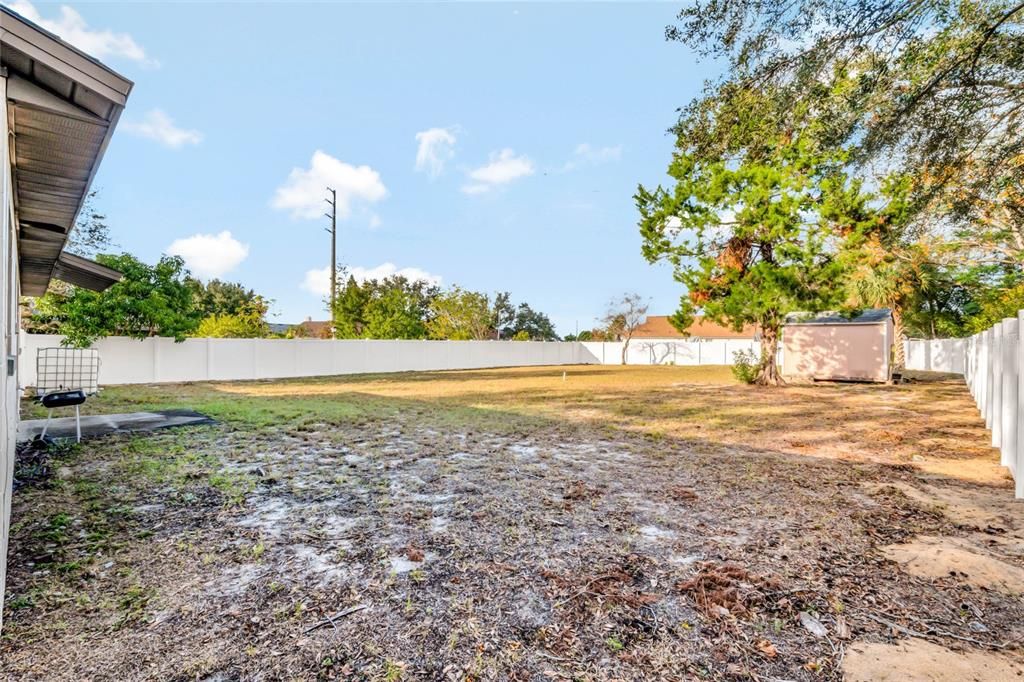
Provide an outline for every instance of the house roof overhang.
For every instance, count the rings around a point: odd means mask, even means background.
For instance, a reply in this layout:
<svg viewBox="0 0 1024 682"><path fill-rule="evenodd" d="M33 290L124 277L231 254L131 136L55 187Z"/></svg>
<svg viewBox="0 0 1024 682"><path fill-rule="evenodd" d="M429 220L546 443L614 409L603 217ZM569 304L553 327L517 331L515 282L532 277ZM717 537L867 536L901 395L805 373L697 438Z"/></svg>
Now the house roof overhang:
<svg viewBox="0 0 1024 682"><path fill-rule="evenodd" d="M54 270L54 278L81 287L95 291L103 291L121 280L123 276L120 272L94 261L64 251L59 257Z"/></svg>
<svg viewBox="0 0 1024 682"><path fill-rule="evenodd" d="M85 54L7 8L0 5L0 69L7 79L8 142L11 154L15 212L18 223L20 287L23 295L36 296L44 294L51 278L76 271L79 265L58 267L62 253L132 87L132 83Z"/></svg>

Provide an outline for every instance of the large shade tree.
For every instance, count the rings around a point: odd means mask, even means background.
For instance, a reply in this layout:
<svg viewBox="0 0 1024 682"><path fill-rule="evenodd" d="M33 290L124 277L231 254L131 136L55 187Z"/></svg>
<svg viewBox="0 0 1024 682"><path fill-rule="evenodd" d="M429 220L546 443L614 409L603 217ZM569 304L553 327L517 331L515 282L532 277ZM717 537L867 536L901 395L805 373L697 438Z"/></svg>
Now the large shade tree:
<svg viewBox="0 0 1024 682"><path fill-rule="evenodd" d="M1024 1L1007 0L707 0L686 7L666 35L724 62L723 82L757 90L770 89L783 93L778 102L790 113L814 105L822 89L842 88L842 105L830 116L829 131L836 144L850 146L860 169L879 165L916 176L914 209L933 225L937 217L960 224L954 236L975 250L962 256L990 258L991 250L1020 262L1024 249L1024 193L1024 138L1019 132L1024 120ZM842 85L842 79L852 80L854 88Z"/></svg>
<svg viewBox="0 0 1024 682"><path fill-rule="evenodd" d="M843 265L836 255L834 225L843 217L853 189L844 176L845 154L828 144L823 122L809 111L778 116L778 93L726 88L691 107L678 124L676 149L668 171L675 185L651 190L640 186L635 197L639 211L644 256L651 262L666 260L673 266L676 279L688 289L672 322L681 328L687 326L696 312L738 330L748 324L756 325L761 336L761 355L756 382L765 385L782 383L776 360L780 331L786 315L794 311L814 311L839 305L845 296L841 283Z"/></svg>

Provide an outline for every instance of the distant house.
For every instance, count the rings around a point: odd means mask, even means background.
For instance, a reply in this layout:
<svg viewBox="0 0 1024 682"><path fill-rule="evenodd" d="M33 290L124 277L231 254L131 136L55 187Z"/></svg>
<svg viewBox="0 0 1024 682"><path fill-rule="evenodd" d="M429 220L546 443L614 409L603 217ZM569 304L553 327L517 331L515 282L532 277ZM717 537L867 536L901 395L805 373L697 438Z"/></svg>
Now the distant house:
<svg viewBox="0 0 1024 682"><path fill-rule="evenodd" d="M633 339L651 339L668 340L672 339L709 340L729 339L748 340L755 340L757 336L755 326L749 325L738 332L730 327L724 326L706 319L701 316L697 316L687 329L687 334L683 334L672 325L668 316L648 316L643 324L634 331Z"/></svg>
<svg viewBox="0 0 1024 682"><path fill-rule="evenodd" d="M281 335L285 334L295 325L284 323L267 323L267 328L271 334L277 334Z"/></svg>
<svg viewBox="0 0 1024 682"><path fill-rule="evenodd" d="M299 324L292 327L294 336L300 338L315 338L326 339L331 338L331 321L315 321L308 317L307 319Z"/></svg>

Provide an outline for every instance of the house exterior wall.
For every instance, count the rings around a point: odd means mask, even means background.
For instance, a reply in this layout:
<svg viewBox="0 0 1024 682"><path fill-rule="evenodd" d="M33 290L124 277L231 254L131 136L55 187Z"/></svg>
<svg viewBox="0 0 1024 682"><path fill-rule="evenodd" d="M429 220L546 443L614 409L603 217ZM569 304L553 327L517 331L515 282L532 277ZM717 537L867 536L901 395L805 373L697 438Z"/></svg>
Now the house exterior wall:
<svg viewBox="0 0 1024 682"><path fill-rule="evenodd" d="M884 323L802 324L792 324L784 326L782 340L784 377L796 379L888 381L890 372L890 349L893 330L891 320Z"/></svg>
<svg viewBox="0 0 1024 682"><path fill-rule="evenodd" d="M7 118L7 78L0 71L0 128L3 132L3 142L0 146L0 263L0 339L3 343L3 356L0 368L0 604L6 579L7 553L10 523L13 474L18 416L18 398L17 361L12 375L8 371L7 357L16 357L18 349L18 291L17 252L14 213L9 136L9 126ZM0 626L2 626L2 613L0 613Z"/></svg>

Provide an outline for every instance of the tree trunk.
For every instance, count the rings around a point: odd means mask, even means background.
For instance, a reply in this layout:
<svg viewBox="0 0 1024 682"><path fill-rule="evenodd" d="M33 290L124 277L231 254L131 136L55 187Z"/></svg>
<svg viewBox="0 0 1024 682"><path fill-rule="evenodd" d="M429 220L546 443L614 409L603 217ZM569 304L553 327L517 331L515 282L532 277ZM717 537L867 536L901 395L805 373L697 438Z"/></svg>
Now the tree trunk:
<svg viewBox="0 0 1024 682"><path fill-rule="evenodd" d="M892 350L892 372L902 372L905 365L905 349L903 339L905 330L902 311L902 307L894 304L891 308L893 319L893 332L894 336Z"/></svg>
<svg viewBox="0 0 1024 682"><path fill-rule="evenodd" d="M630 338L626 338L623 344L621 354L621 364L626 366L627 362L627 352L630 341Z"/></svg>
<svg viewBox="0 0 1024 682"><path fill-rule="evenodd" d="M772 329L761 327L761 365L754 383L765 386L777 386L785 383L782 378L777 363L777 356L779 336L779 332L777 328Z"/></svg>

